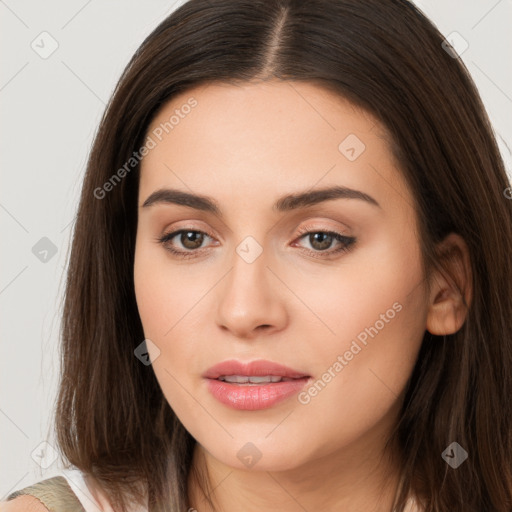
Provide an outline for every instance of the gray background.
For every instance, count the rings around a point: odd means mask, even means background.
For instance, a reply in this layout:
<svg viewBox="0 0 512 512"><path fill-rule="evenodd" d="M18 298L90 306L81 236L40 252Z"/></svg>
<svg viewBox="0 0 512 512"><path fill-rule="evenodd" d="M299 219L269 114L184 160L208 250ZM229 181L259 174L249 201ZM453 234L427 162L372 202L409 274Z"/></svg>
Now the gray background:
<svg viewBox="0 0 512 512"><path fill-rule="evenodd" d="M42 2L31 0L0 0L1 73L0 78L2 186L0 196L0 220L2 232L2 262L0 270L1 343L0 374L0 501L9 492L58 473L58 462L51 463L51 447L42 452L41 442L53 440L49 428L59 371L58 338L62 296L71 229L88 152L105 105L125 65L142 41L162 19L183 2L118 0L57 0ZM510 27L512 19L512 0L423 0L416 2L446 36L457 31L470 46L461 55L480 91L494 126L500 147L510 173L512 138L512 38ZM59 47L47 57L53 43Z"/></svg>

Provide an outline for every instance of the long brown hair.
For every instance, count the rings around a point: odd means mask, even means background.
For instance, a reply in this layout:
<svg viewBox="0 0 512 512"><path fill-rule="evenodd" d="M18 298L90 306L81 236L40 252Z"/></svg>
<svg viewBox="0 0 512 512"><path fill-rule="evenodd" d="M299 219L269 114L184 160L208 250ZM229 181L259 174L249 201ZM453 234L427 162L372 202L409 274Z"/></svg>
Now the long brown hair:
<svg viewBox="0 0 512 512"><path fill-rule="evenodd" d="M380 119L391 135L390 146L413 194L421 231L422 251L427 270L439 265L435 245L452 231L461 235L469 248L472 271L472 299L464 325L458 333L440 338L426 332L418 359L408 383L399 422L390 440L399 442L404 481L396 502L398 512L402 512L408 494L416 494L428 511L511 511L512 505L512 203L503 193L510 186L487 115L478 93L461 60L443 49L443 36L417 8L405 0L190 0L171 14L144 41L123 72L102 119L90 155L77 214L66 287L62 329L62 372L54 425L64 459L98 479L118 510L147 493L150 511L183 511L187 509L187 481L195 442L169 407L151 368L134 357L134 349L145 339L135 300L133 274L139 164L125 164L145 143L148 126L163 105L177 94L198 85L215 82L236 83L257 79L276 79L313 82L336 92ZM440 455L455 440L469 453L469 458L455 470Z"/></svg>

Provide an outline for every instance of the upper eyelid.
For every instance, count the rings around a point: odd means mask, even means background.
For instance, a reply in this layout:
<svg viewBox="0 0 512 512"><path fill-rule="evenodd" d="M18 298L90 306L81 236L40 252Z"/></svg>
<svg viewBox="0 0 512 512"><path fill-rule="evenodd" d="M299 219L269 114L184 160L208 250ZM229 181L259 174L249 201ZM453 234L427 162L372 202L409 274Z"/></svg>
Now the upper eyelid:
<svg viewBox="0 0 512 512"><path fill-rule="evenodd" d="M306 226L311 223L325 223L327 220L320 220L318 216L314 215L303 220L298 224L299 228L305 224L308 231L328 232L326 231L336 232L345 236L351 236L344 233L347 231L351 232L352 228L348 224L339 220L332 219L329 221L338 223L338 227L331 227L327 226L317 227ZM182 227L178 226L171 229L172 230L162 229L166 233L171 233L184 230L195 231L200 231L212 236L211 232L218 229L212 230L206 228L191 226L190 222L204 222L199 219L195 220L191 219L187 221L181 221L184 223L189 223ZM223 224L227 229L229 233L233 233L232 229ZM277 223L275 223L266 232L273 230ZM292 231L297 231L297 226ZM221 234L218 238L223 239ZM293 224L297 223L292 219ZM181 225L181 222L177 223Z"/></svg>
<svg viewBox="0 0 512 512"><path fill-rule="evenodd" d="M344 230L335 228L325 227L316 228L312 227L304 227L299 229L298 235L302 236L309 233L318 233L318 232L339 234L340 235L349 237L349 235L343 232ZM187 226L185 227L180 227L174 228L170 230L163 230L162 238L164 236L176 235L182 232L190 231L195 232L199 232L211 237L216 238L210 231L200 228Z"/></svg>

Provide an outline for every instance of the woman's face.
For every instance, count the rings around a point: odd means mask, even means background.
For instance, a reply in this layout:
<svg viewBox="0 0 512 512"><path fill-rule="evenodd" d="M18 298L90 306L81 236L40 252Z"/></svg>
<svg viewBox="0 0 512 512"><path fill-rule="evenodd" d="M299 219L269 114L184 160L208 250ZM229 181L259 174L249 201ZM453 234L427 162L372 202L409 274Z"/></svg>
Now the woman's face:
<svg viewBox="0 0 512 512"><path fill-rule="evenodd" d="M138 307L155 373L166 399L185 427L214 459L231 467L270 470L292 469L333 454L357 454L363 447L376 454L397 418L402 393L413 368L425 329L427 308L413 198L392 157L381 124L338 96L313 84L273 81L240 85L209 84L183 93L164 106L147 131L148 150L141 167L134 278Z"/></svg>

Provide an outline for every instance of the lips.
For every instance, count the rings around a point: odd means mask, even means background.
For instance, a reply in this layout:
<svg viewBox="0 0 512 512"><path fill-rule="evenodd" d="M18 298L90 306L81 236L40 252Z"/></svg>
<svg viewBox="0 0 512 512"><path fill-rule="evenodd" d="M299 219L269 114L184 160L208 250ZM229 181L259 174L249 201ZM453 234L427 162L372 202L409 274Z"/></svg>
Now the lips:
<svg viewBox="0 0 512 512"><path fill-rule="evenodd" d="M225 375L227 376L221 376L217 379L219 380L235 384L257 385L273 383L294 380L289 378L275 375L259 376Z"/></svg>
<svg viewBox="0 0 512 512"><path fill-rule="evenodd" d="M219 402L232 408L240 410L255 410L269 408L299 392L306 384L311 377L303 372L269 361L259 360L246 363L232 360L220 363L209 369L203 376L207 381L208 390Z"/></svg>
<svg viewBox="0 0 512 512"><path fill-rule="evenodd" d="M298 379L310 376L309 375L277 363L264 360L256 360L248 363L244 363L234 360L230 360L217 364L206 371L203 377L211 379L218 379L222 377L229 376L258 377L265 377L272 376L279 377L283 379Z"/></svg>

